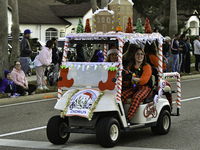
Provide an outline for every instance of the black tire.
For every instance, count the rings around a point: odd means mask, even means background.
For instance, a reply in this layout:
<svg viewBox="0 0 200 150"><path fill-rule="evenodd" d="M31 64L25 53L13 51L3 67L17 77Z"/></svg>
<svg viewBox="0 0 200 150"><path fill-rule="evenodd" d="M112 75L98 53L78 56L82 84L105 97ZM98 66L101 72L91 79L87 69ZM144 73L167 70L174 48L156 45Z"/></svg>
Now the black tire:
<svg viewBox="0 0 200 150"><path fill-rule="evenodd" d="M171 120L169 111L165 110L162 110L158 119L157 124L156 126L152 127L151 128L151 129L154 134L161 135L167 134L169 132L171 125Z"/></svg>
<svg viewBox="0 0 200 150"><path fill-rule="evenodd" d="M118 141L119 141L120 137L120 126L118 120L114 118L110 117L106 117L101 119L100 120L97 124L96 131L96 136L99 143L102 147L111 147L115 146Z"/></svg>
<svg viewBox="0 0 200 150"><path fill-rule="evenodd" d="M69 132L66 132L66 128L70 128L69 127L68 119L66 118L60 118L60 116L53 116L53 118L52 116L48 122L46 131L47 135L48 138L50 142L57 145L61 144L65 144L68 141L70 134Z"/></svg>

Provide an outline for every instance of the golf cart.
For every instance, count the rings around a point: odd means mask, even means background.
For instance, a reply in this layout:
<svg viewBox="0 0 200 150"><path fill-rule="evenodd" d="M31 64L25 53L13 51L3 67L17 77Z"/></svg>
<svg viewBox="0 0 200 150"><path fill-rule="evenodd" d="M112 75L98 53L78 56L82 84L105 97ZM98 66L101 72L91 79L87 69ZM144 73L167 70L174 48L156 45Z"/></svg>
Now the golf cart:
<svg viewBox="0 0 200 150"><path fill-rule="evenodd" d="M177 98L176 102L177 106L177 117L179 113L181 93L180 88L180 75L177 73L167 73L163 74L162 65L162 44L163 38L159 33L145 34L136 33L138 34L108 32L110 33L90 33L70 34L66 36L65 46L58 84L58 97L57 102L54 108L61 111L61 114L56 116L51 117L47 125L47 136L50 142L54 144L63 144L67 142L71 133L84 133L95 134L100 145L104 147L112 147L116 145L120 138L120 131L123 130L127 132L137 128L151 127L153 133L161 135L166 134L169 132L171 124L171 108L167 99L161 97L162 95L168 92L172 92L170 88L166 86L164 78L167 76L177 76ZM151 42L155 40L159 41L159 58L158 79L157 84L153 81L153 87L150 95L140 105L138 110L129 124L126 119L126 114L130 105L130 101L123 105L121 100L122 84L122 73L123 69L122 62L123 46L125 42L134 43L142 43ZM114 44L118 45L119 52L118 55L118 62L71 62L67 61L68 43L73 44L82 44L86 43L95 44L104 44L104 60L105 60L108 47L109 44Z"/></svg>

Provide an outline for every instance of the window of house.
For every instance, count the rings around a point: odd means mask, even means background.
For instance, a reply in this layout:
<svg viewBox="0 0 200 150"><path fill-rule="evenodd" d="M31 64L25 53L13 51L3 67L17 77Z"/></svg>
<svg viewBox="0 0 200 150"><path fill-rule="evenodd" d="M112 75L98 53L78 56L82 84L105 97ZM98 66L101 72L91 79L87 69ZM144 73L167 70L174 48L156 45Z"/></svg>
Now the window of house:
<svg viewBox="0 0 200 150"><path fill-rule="evenodd" d="M65 32L61 31L60 33L60 37L65 37Z"/></svg>
<svg viewBox="0 0 200 150"><path fill-rule="evenodd" d="M58 31L54 28L48 28L46 31L46 39L45 37L46 41L51 40L52 37L58 37Z"/></svg>

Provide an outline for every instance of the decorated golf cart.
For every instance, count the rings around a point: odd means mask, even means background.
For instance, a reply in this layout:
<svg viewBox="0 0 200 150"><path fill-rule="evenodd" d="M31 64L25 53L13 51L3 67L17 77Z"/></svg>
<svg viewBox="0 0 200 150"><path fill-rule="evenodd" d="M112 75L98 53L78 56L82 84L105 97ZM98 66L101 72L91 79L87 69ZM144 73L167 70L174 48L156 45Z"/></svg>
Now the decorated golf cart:
<svg viewBox="0 0 200 150"><path fill-rule="evenodd" d="M60 114L52 117L47 124L47 136L50 142L54 144L63 144L67 142L70 136L70 133L84 133L95 134L100 145L104 147L112 147L116 145L120 138L120 134L121 130L128 131L135 129L146 127L151 127L153 134L166 134L169 132L171 124L171 108L167 99L161 97L165 92L171 92L170 88L166 86L165 77L169 77L172 76L177 78L177 100L176 98L177 110L176 115L179 116L179 109L181 106L180 100L181 96L180 79L180 75L177 73L163 73L162 64L162 49L163 37L158 33L146 34L134 33L111 32L105 33L99 32L97 33L90 33L70 34L66 36L65 46L62 64L60 71L60 77L58 83L58 97L55 109L59 110ZM123 66L122 62L123 46L125 42L134 43L144 43L148 42L150 43L155 40L159 41L159 57L158 80L158 84L153 82L152 94L140 105L138 110L132 119L130 125L126 120L126 114L131 103L128 103L123 106L121 99L122 87L122 74ZM119 49L118 58L118 62L71 62L67 60L68 47L69 43L74 44L82 44L86 43L95 44L104 44L104 58L105 60L109 44L117 44ZM172 107L176 108L175 105Z"/></svg>

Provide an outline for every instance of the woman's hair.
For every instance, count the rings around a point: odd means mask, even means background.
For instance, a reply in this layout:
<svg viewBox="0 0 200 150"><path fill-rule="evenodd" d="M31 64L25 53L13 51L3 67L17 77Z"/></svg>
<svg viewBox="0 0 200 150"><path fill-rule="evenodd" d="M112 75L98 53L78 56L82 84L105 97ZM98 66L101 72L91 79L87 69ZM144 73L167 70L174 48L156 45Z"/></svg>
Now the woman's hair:
<svg viewBox="0 0 200 150"><path fill-rule="evenodd" d="M138 50L141 50L144 54L144 58L142 63L141 66L142 68L146 63L146 58L144 50L140 47L138 48L133 52L133 56L130 61L129 60L128 66L132 67L133 66L136 64L135 60L135 56Z"/></svg>
<svg viewBox="0 0 200 150"><path fill-rule="evenodd" d="M21 62L16 60L14 62L14 67L15 67L17 62L19 62L21 65Z"/></svg>
<svg viewBox="0 0 200 150"><path fill-rule="evenodd" d="M47 41L45 46L49 48L51 48L53 46L54 42L51 40L49 40Z"/></svg>
<svg viewBox="0 0 200 150"><path fill-rule="evenodd" d="M123 54L124 59L130 62L132 59L133 57L134 59L134 51L135 51L139 48L141 47L137 44L129 44L128 48L127 49L126 53Z"/></svg>
<svg viewBox="0 0 200 150"><path fill-rule="evenodd" d="M158 56L158 49L155 41L153 41L153 42L149 44L148 41L145 46L144 51L146 54L152 54L156 56Z"/></svg>

